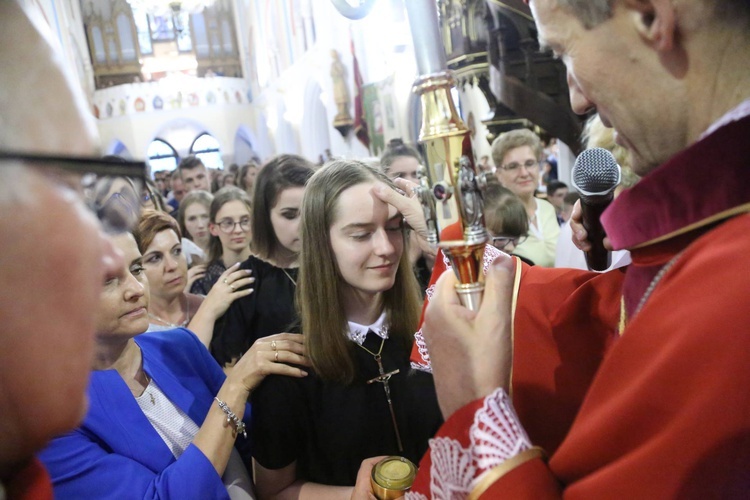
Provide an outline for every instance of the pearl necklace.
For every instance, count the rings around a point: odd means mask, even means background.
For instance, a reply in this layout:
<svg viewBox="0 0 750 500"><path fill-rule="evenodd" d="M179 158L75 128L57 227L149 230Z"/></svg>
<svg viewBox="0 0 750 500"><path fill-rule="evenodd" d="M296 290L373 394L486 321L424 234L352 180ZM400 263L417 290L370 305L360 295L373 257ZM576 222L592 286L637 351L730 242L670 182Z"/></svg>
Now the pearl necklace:
<svg viewBox="0 0 750 500"><path fill-rule="evenodd" d="M186 327L191 319L190 316L189 301L185 295L185 299L186 319L180 324L175 324L165 320L154 314L150 312L148 313L149 317L164 324L165 326L169 326L175 328Z"/></svg>

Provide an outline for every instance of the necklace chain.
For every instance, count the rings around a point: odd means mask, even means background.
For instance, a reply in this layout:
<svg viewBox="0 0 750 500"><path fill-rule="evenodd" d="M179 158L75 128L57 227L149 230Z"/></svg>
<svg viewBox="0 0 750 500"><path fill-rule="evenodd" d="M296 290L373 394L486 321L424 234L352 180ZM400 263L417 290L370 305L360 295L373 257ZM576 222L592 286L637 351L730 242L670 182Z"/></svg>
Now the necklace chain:
<svg viewBox="0 0 750 500"><path fill-rule="evenodd" d="M185 295L185 302L186 316L184 321L180 324L175 324L165 320L154 314L150 312L148 313L149 317L158 321L168 326L176 328L183 327L187 326L191 318L190 317L189 301Z"/></svg>
<svg viewBox="0 0 750 500"><path fill-rule="evenodd" d="M380 347L377 353L375 353L368 349L362 345L356 342L354 342L356 346L357 345L377 359L381 358L381 354L384 346L384 343L386 339L387 338L383 337L381 342Z"/></svg>
<svg viewBox="0 0 750 500"><path fill-rule="evenodd" d="M381 356L386 338L384 336L377 354L357 342L354 343L373 356L378 366L379 375L376 377L367 381L368 384L377 382L382 384L388 405L391 417L399 453L403 453L403 446L392 400L389 383L391 377L401 371L398 369L386 373L384 369Z"/></svg>
<svg viewBox="0 0 750 500"><path fill-rule="evenodd" d="M280 268L287 277L292 283L296 288L297 284L296 282L286 270L282 267Z"/></svg>
<svg viewBox="0 0 750 500"><path fill-rule="evenodd" d="M673 257L659 270L650 283L640 300L634 313L634 316L639 313L653 293L656 287L664 276L672 267L677 261L684 251L681 251Z"/></svg>

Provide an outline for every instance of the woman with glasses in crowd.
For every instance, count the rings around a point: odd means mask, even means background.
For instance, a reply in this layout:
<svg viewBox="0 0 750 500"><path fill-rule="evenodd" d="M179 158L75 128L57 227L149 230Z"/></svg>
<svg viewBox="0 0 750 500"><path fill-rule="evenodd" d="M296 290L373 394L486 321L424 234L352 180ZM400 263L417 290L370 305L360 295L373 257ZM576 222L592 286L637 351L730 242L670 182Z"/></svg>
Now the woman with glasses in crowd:
<svg viewBox="0 0 750 500"><path fill-rule="evenodd" d="M190 291L195 294L206 295L227 269L237 265L247 259L251 254L251 243L252 239L251 224L251 203L245 192L231 185L216 192L211 203L209 217L209 224L210 238L208 246L208 259L204 276L193 284Z"/></svg>
<svg viewBox="0 0 750 500"><path fill-rule="evenodd" d="M526 129L519 129L501 134L492 144L492 156L497 169L496 174L501 184L512 192L522 201L529 219L529 237L515 248L514 254L543 267L553 267L560 229L554 207L545 200L538 199L535 194L539 185L540 163L543 153L541 141L537 135Z"/></svg>
<svg viewBox="0 0 750 500"><path fill-rule="evenodd" d="M237 269L237 265L225 271L222 275L222 281L216 284L205 297L184 292L188 277L187 263L181 246L181 234L176 221L170 216L162 212L148 211L141 216L135 235L142 256L142 265L149 282L151 294L148 311L150 320L149 331L166 330L181 327L186 327L193 331L207 347L210 343L216 322L224 313L234 300L252 293L252 288L245 288L253 282L247 271Z"/></svg>
<svg viewBox="0 0 750 500"><path fill-rule="evenodd" d="M268 373L304 378L305 372L298 367L307 365L299 335L281 334L257 343L237 364L229 377L225 375L196 336L183 328L143 334L148 326L149 289L143 259L133 236L126 232L112 239L124 257L124 266L104 283L97 308L94 367L88 388L89 409L80 428L53 440L40 456L50 475L57 498L186 498L254 499L251 477L248 471L250 440L246 438L245 424L249 424L250 411L246 402L250 393Z"/></svg>
<svg viewBox="0 0 750 500"><path fill-rule="evenodd" d="M395 185L380 171L353 160L337 160L322 167L310 180L302 203L302 247L297 297L305 346L313 370L300 382L282 377L269 377L253 395L253 434L256 482L259 498L350 498L357 479L369 483L369 476L358 475L360 464L372 456L401 455L417 463L442 421L431 375L410 370L409 355L422 301L408 258L409 237L403 221L404 215L380 199L374 191L377 187L392 189Z"/></svg>
<svg viewBox="0 0 750 500"><path fill-rule="evenodd" d="M243 262L240 268L252 271L254 293L233 303L224 317L222 327L217 329L211 351L222 366L230 365L244 353L257 339L271 334L295 330L297 319L294 303L294 297L297 281L298 260L301 244L299 233L300 209L306 183L313 173L313 165L304 158L294 155L280 155L268 162L261 170L256 179L252 213L253 255Z"/></svg>

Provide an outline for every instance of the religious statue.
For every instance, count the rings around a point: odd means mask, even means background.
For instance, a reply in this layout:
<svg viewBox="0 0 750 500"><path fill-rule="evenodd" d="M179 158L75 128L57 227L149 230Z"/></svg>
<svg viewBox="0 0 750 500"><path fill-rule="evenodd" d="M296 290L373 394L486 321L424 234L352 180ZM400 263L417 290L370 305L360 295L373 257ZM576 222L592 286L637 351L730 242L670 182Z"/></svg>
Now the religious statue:
<svg viewBox="0 0 750 500"><path fill-rule="evenodd" d="M333 126L336 128L345 136L353 124L353 120L349 111L351 99L346 79L346 69L341 61L338 52L332 49L331 53L333 61L331 65L331 70L330 72L333 83L333 92L334 98L337 108L337 113L334 119ZM344 133L343 129L347 130Z"/></svg>

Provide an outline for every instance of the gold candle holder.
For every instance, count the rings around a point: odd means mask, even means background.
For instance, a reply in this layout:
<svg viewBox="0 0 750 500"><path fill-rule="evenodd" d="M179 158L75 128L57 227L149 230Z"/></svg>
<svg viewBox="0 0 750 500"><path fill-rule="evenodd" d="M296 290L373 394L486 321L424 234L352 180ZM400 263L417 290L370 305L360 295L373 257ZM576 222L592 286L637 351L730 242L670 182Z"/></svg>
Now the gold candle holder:
<svg viewBox="0 0 750 500"><path fill-rule="evenodd" d="M423 111L420 139L425 148L427 163L426 168L420 169L420 185L416 190L428 218L429 242L437 242L440 213L439 206L447 208L454 203L457 209L457 217L463 228L463 240L441 242L439 246L448 258L460 283L455 287L463 305L471 310L479 310L484 288L483 251L488 238L484 225L482 192L487 183L483 174L478 174L474 165L470 133L458 114L451 96L451 90L455 84L453 76L447 71L420 77L414 84L413 91L420 96Z"/></svg>

